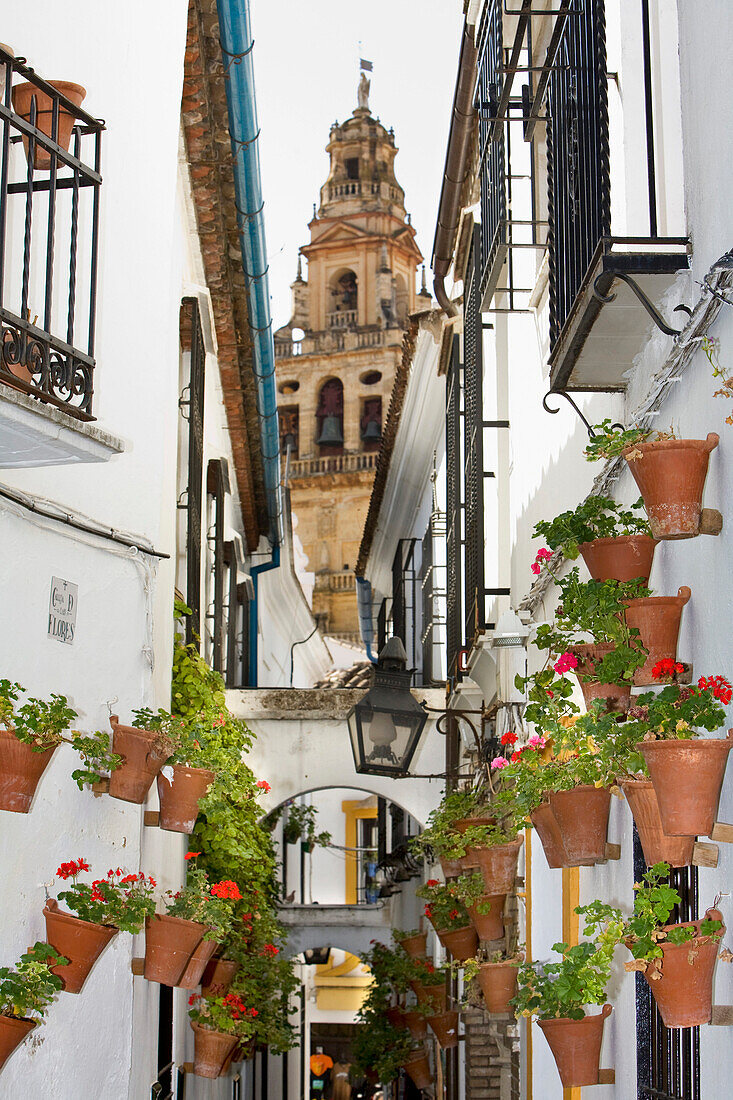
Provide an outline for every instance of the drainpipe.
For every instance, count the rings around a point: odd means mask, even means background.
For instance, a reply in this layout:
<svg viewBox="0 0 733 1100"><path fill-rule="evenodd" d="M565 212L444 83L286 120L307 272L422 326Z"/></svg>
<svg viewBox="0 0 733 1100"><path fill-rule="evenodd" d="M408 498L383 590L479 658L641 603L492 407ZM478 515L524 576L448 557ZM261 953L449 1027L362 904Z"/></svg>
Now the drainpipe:
<svg viewBox="0 0 733 1100"><path fill-rule="evenodd" d="M282 513L278 419L275 380L275 361L268 279L268 270L258 145L259 130L257 116L252 50L253 44L249 0L217 0L220 40L224 68L233 164L235 194L242 261L247 288L248 313L253 345L253 371L255 378L270 541L274 548L279 544Z"/></svg>
<svg viewBox="0 0 733 1100"><path fill-rule="evenodd" d="M461 195L469 164L475 116L473 97L476 75L477 53L471 28L466 22L463 33L452 115L432 258L435 297L443 310L450 317L457 316L458 309L448 296L445 286L445 279L451 267L454 243L461 212Z"/></svg>
<svg viewBox="0 0 733 1100"><path fill-rule="evenodd" d="M374 632L372 612L372 592L371 583L363 577L356 576L356 583L357 607L360 634L366 648L367 659L372 663L376 665L376 659L371 648L374 640Z"/></svg>

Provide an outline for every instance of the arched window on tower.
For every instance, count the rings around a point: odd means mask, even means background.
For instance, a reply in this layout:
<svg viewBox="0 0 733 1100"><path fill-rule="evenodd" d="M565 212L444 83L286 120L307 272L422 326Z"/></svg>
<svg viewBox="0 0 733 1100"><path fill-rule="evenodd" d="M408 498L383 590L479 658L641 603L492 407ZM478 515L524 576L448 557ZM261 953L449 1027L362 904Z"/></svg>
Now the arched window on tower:
<svg viewBox="0 0 733 1100"><path fill-rule="evenodd" d="M382 433L382 401L381 397L366 398L363 404L363 410L360 425L361 440L365 451L376 451L380 448Z"/></svg>
<svg viewBox="0 0 733 1100"><path fill-rule="evenodd" d="M317 422L317 434L316 441L319 447L320 456L338 455L342 454L344 445L343 426L343 385L339 379L333 378L325 382L320 391L316 414Z"/></svg>
<svg viewBox="0 0 733 1100"><path fill-rule="evenodd" d="M357 277L354 271L350 269L341 269L332 276L330 283L330 294L329 327L346 328L357 325L358 293L358 286Z"/></svg>
<svg viewBox="0 0 733 1100"><path fill-rule="evenodd" d="M299 411L298 406L288 406L279 408L280 443L281 453L285 456L289 447L293 459L298 458L299 446Z"/></svg>

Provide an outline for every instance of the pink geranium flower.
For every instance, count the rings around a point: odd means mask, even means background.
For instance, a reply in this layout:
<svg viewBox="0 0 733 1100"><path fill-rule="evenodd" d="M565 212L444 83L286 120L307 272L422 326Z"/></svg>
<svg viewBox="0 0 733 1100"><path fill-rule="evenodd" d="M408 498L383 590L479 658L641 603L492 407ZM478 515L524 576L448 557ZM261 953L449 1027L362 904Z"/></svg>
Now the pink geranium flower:
<svg viewBox="0 0 733 1100"><path fill-rule="evenodd" d="M498 756L492 761L491 766L491 770L499 770L509 765L509 761L503 756Z"/></svg>

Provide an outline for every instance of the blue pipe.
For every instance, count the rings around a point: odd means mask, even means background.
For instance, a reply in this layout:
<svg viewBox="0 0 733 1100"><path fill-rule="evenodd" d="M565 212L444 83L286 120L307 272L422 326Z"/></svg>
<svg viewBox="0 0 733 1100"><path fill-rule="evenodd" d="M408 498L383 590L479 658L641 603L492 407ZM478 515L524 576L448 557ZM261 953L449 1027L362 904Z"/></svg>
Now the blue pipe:
<svg viewBox="0 0 733 1100"><path fill-rule="evenodd" d="M370 662L377 663L371 647L374 640L374 630L372 610L372 594L371 583L363 577L356 576L356 590L359 627L361 638L365 645L367 657Z"/></svg>
<svg viewBox="0 0 733 1100"><path fill-rule="evenodd" d="M220 41L226 77L225 81L233 162L235 195L242 261L247 287L248 312L254 352L253 371L255 378L270 542L274 549L279 545L282 504L278 418L275 379L275 360L269 290L268 269L258 143L259 130L256 104L249 0L217 0Z"/></svg>
<svg viewBox="0 0 733 1100"><path fill-rule="evenodd" d="M248 687L258 687L258 579L260 574L279 567L280 563L280 548L279 544L274 547L271 561L258 565L253 566L250 571L254 589L253 597L249 604L249 666Z"/></svg>

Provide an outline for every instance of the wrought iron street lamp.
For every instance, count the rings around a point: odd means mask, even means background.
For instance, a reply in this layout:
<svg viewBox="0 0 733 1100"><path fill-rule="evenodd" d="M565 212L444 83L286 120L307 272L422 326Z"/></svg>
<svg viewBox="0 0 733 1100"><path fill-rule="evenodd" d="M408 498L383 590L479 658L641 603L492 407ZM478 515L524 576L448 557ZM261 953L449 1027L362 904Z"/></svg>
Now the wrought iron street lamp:
<svg viewBox="0 0 733 1100"><path fill-rule="evenodd" d="M403 644L399 638L390 638L380 653L374 675L374 683L366 694L352 709L347 717L353 754L357 773L391 776L395 778L406 777L427 719L426 708L415 700L410 691L411 671L406 668L407 660Z"/></svg>

